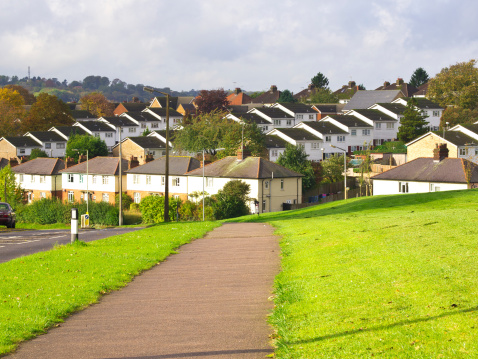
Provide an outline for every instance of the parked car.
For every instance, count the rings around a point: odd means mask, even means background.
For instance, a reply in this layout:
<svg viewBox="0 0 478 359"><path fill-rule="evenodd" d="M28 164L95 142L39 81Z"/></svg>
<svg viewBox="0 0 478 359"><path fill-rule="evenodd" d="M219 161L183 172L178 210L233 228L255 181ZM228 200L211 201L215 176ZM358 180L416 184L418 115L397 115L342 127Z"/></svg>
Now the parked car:
<svg viewBox="0 0 478 359"><path fill-rule="evenodd" d="M3 202L0 202L0 225L4 225L8 228L15 228L16 216L14 211L11 206L7 203Z"/></svg>

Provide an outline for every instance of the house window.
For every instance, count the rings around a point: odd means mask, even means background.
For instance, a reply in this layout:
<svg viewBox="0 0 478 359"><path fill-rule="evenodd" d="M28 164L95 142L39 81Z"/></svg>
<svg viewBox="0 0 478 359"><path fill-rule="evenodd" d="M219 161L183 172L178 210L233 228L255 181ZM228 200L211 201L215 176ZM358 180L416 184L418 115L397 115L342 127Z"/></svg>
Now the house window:
<svg viewBox="0 0 478 359"><path fill-rule="evenodd" d="M269 181L265 181L264 184L265 189L268 189L269 187Z"/></svg>
<svg viewBox="0 0 478 359"><path fill-rule="evenodd" d="M394 129L394 123L387 123L386 126L387 124L387 129Z"/></svg>
<svg viewBox="0 0 478 359"><path fill-rule="evenodd" d="M440 117L440 111L433 111L433 117Z"/></svg>
<svg viewBox="0 0 478 359"><path fill-rule="evenodd" d="M24 179L23 174L20 174L19 177L19 182L22 183L23 183Z"/></svg>
<svg viewBox="0 0 478 359"><path fill-rule="evenodd" d="M435 185L437 184L430 183L430 192L433 192L440 191L440 187L438 186Z"/></svg>
<svg viewBox="0 0 478 359"><path fill-rule="evenodd" d="M151 175L147 175L146 178L146 184L149 185L151 184Z"/></svg>
<svg viewBox="0 0 478 359"><path fill-rule="evenodd" d="M292 124L292 120L286 120L286 124L287 126L291 126Z"/></svg>
<svg viewBox="0 0 478 359"><path fill-rule="evenodd" d="M339 135L341 136L337 136L337 142L345 142L345 136Z"/></svg>
<svg viewBox="0 0 478 359"><path fill-rule="evenodd" d="M131 133L135 133L136 132L136 128L134 127L129 127L129 132Z"/></svg>
<svg viewBox="0 0 478 359"><path fill-rule="evenodd" d="M375 128L377 129L381 129L381 123L377 123L379 122L375 123Z"/></svg>
<svg viewBox="0 0 478 359"><path fill-rule="evenodd" d="M108 184L108 176L102 176L102 184Z"/></svg>
<svg viewBox="0 0 478 359"><path fill-rule="evenodd" d="M303 115L297 115L297 119L303 119Z"/></svg>
<svg viewBox="0 0 478 359"><path fill-rule="evenodd" d="M57 149L64 149L65 147L65 143L57 143L56 146Z"/></svg>
<svg viewBox="0 0 478 359"><path fill-rule="evenodd" d="M478 148L475 148L475 156L478 156Z"/></svg>
<svg viewBox="0 0 478 359"><path fill-rule="evenodd" d="M423 116L427 116L428 118L428 111L424 110L422 110L422 114Z"/></svg>
<svg viewBox="0 0 478 359"><path fill-rule="evenodd" d="M134 174L133 177L133 184L139 184L139 175Z"/></svg>
<svg viewBox="0 0 478 359"><path fill-rule="evenodd" d="M159 127L159 123L152 123L151 126L151 128L158 128Z"/></svg>
<svg viewBox="0 0 478 359"><path fill-rule="evenodd" d="M46 193L44 192L40 192L40 199L46 198Z"/></svg>
<svg viewBox="0 0 478 359"><path fill-rule="evenodd" d="M468 149L466 148L460 148L460 156L466 156L468 153Z"/></svg>
<svg viewBox="0 0 478 359"><path fill-rule="evenodd" d="M165 183L165 176L161 176L161 185L163 185L164 187Z"/></svg>
<svg viewBox="0 0 478 359"><path fill-rule="evenodd" d="M46 181L46 176L44 175L40 175L40 183L45 183Z"/></svg>
<svg viewBox="0 0 478 359"><path fill-rule="evenodd" d="M143 123L142 122L141 127L142 129L147 128L147 124Z"/></svg>
<svg viewBox="0 0 478 359"><path fill-rule="evenodd" d="M148 154L154 156L155 156L155 150L151 151L149 151Z"/></svg>
<svg viewBox="0 0 478 359"><path fill-rule="evenodd" d="M312 114L310 114L309 117L309 119L313 120L314 119L314 115Z"/></svg>
<svg viewBox="0 0 478 359"><path fill-rule="evenodd" d="M106 138L112 138L113 137L113 133L111 132L106 132L105 135Z"/></svg>
<svg viewBox="0 0 478 359"><path fill-rule="evenodd" d="M45 149L51 149L51 143L45 143Z"/></svg>
<svg viewBox="0 0 478 359"><path fill-rule="evenodd" d="M97 177L98 176L94 175L92 177L92 184L96 184L97 182Z"/></svg>
<svg viewBox="0 0 478 359"><path fill-rule="evenodd" d="M94 138L95 137L99 138L100 137L100 133L99 132L95 132L94 134Z"/></svg>
<svg viewBox="0 0 478 359"><path fill-rule="evenodd" d="M362 131L362 135L365 136L370 136L370 129L363 129Z"/></svg>
<svg viewBox="0 0 478 359"><path fill-rule="evenodd" d="M180 178L178 177L174 177L172 180L172 186L180 186Z"/></svg>
<svg viewBox="0 0 478 359"><path fill-rule="evenodd" d="M139 192L135 192L133 196L134 200L134 203L140 203L141 201L141 194Z"/></svg>
<svg viewBox="0 0 478 359"><path fill-rule="evenodd" d="M278 151L277 149L273 149L272 151L271 149L271 157L277 157L278 155Z"/></svg>
<svg viewBox="0 0 478 359"><path fill-rule="evenodd" d="M85 175L81 174L79 176L79 183L84 183L84 176Z"/></svg>
<svg viewBox="0 0 478 359"><path fill-rule="evenodd" d="M207 178L206 179L206 186L209 187L213 187L213 178L209 177Z"/></svg>
<svg viewBox="0 0 478 359"><path fill-rule="evenodd" d="M262 203L262 211L264 212L266 209L266 200L263 200Z"/></svg>
<svg viewBox="0 0 478 359"><path fill-rule="evenodd" d="M409 191L409 189L408 182L402 183L404 182L399 182L399 192L402 193L408 193Z"/></svg>
<svg viewBox="0 0 478 359"><path fill-rule="evenodd" d="M331 142L331 136L325 136L325 141L327 142Z"/></svg>
<svg viewBox="0 0 478 359"><path fill-rule="evenodd" d="M74 181L74 175L72 174L68 174L68 181L69 183L73 183Z"/></svg>
<svg viewBox="0 0 478 359"><path fill-rule="evenodd" d="M262 129L263 132L268 131L268 126L263 126Z"/></svg>
<svg viewBox="0 0 478 359"><path fill-rule="evenodd" d="M280 126L281 124L281 120L274 120L274 125L276 126Z"/></svg>
<svg viewBox="0 0 478 359"><path fill-rule="evenodd" d="M74 193L73 191L69 191L68 194L68 202L73 203L74 201Z"/></svg>
<svg viewBox="0 0 478 359"><path fill-rule="evenodd" d="M319 147L319 143L313 142L311 143L311 147L313 150L317 150Z"/></svg>
<svg viewBox="0 0 478 359"><path fill-rule="evenodd" d="M21 154L25 154L25 149L24 148L20 148L19 153Z"/></svg>
<svg viewBox="0 0 478 359"><path fill-rule="evenodd" d="M102 201L105 202L109 202L109 194L107 193L103 193L102 196Z"/></svg>
<svg viewBox="0 0 478 359"><path fill-rule="evenodd" d="M31 175L31 183L34 183L35 181L35 175Z"/></svg>
<svg viewBox="0 0 478 359"><path fill-rule="evenodd" d="M178 195L173 195L173 198L178 200L179 198L180 200L180 196Z"/></svg>
<svg viewBox="0 0 478 359"><path fill-rule="evenodd" d="M283 190L284 190L284 181L282 178L280 181L280 189Z"/></svg>
<svg viewBox="0 0 478 359"><path fill-rule="evenodd" d="M351 129L351 134L352 136L356 136L357 132L356 128L355 130L354 128L352 131Z"/></svg>

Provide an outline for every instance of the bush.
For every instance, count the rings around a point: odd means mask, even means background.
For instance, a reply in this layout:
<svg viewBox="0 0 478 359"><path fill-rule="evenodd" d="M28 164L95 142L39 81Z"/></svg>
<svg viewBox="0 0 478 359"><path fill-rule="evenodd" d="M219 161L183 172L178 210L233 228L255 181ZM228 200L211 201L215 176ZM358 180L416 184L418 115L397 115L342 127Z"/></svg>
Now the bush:
<svg viewBox="0 0 478 359"><path fill-rule="evenodd" d="M142 199L140 204L140 208L144 224L145 223L157 223L164 222L164 196L159 196L151 195ZM179 208L181 204L181 200L170 197L169 200L169 217L172 221L177 219L176 215Z"/></svg>
<svg viewBox="0 0 478 359"><path fill-rule="evenodd" d="M130 209L132 211L138 211L140 207L140 204L138 203L131 203L130 206L129 210Z"/></svg>
<svg viewBox="0 0 478 359"><path fill-rule="evenodd" d="M123 193L122 196L122 209L125 210L129 209L131 204L133 203L133 199L128 195L125 193ZM115 207L118 208L119 208L119 195L118 193L115 197Z"/></svg>
<svg viewBox="0 0 478 359"><path fill-rule="evenodd" d="M250 191L250 185L240 180L230 180L213 198L215 200L212 207L214 216L217 220L237 217L249 214L250 212L247 203L248 199L247 197Z"/></svg>

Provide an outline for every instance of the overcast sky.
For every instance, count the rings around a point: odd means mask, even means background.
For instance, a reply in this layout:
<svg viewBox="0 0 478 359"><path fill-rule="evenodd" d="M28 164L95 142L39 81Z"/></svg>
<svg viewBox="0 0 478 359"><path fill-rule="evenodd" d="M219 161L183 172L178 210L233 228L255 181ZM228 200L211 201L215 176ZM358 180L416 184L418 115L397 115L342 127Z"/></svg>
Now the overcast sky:
<svg viewBox="0 0 478 359"><path fill-rule="evenodd" d="M478 0L295 0L245 0L239 1L215 0L1 0L0 5L0 75L26 77L31 66L31 75L68 81L81 80L90 75L106 76L111 80L118 78L128 83L171 88L175 90L232 88L239 87L248 91L269 89L271 85L297 92L306 87L314 75L321 71L329 80L334 91L351 80L373 90L385 81L393 82L399 77L408 82L415 68L423 67L431 77L445 67L478 57Z"/></svg>

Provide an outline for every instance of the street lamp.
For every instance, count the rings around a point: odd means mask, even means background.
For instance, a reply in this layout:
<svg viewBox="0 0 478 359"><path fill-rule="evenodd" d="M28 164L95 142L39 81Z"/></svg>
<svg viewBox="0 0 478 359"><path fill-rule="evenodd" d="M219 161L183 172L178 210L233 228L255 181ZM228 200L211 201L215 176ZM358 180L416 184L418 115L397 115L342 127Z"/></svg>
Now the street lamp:
<svg viewBox="0 0 478 359"><path fill-rule="evenodd" d="M89 186L88 188L89 176L88 166L89 164L89 151L90 150L86 149L86 153L87 157L86 162L87 162L86 166L87 170L86 189L86 196L87 210L86 214L89 215ZM73 149L73 151L78 152L80 155L80 150L78 149Z"/></svg>
<svg viewBox="0 0 478 359"><path fill-rule="evenodd" d="M169 222L169 117L170 95L167 93L161 92L149 87L144 87L143 90L147 92L153 93L155 92L166 96L166 151L165 155L166 159L165 166L165 188L164 211L164 222Z"/></svg>
<svg viewBox="0 0 478 359"><path fill-rule="evenodd" d="M347 173L346 162L346 155L347 151L346 150L331 144L330 146L337 149L344 151L344 198L346 201L347 197L347 176L346 171Z"/></svg>

